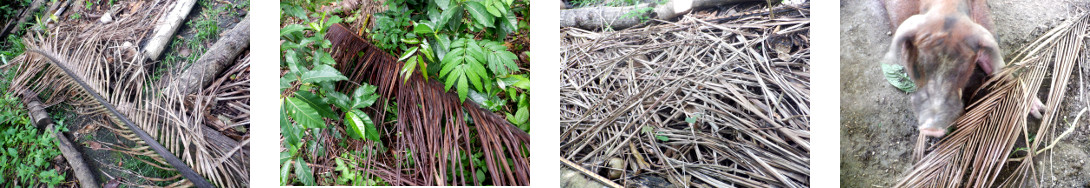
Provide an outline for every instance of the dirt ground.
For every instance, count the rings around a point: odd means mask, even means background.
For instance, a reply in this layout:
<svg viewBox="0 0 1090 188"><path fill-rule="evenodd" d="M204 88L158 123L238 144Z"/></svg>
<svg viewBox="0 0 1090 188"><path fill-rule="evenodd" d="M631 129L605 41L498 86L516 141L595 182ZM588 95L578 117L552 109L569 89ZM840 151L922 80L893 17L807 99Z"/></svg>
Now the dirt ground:
<svg viewBox="0 0 1090 188"><path fill-rule="evenodd" d="M879 0L867 0L861 1L841 0L841 127L840 131L841 165L840 181L842 187L891 187L911 168L913 147L917 134L914 113L908 106L908 95L887 83L880 70L879 61L890 41L890 25ZM1078 12L1088 10L1090 1L1052 0L989 1L1002 49L1006 53L1011 53ZM1055 146L1052 153L1041 156L1037 162L1041 186L1048 187L1090 187L1090 165L1087 161L1090 156L1090 125L1090 120L1085 115L1074 132ZM1090 94L1090 67L1074 71L1067 96L1060 110L1061 120L1072 121L1077 112L1090 104ZM1068 128L1066 122L1058 132ZM1084 67L1090 66L1090 62L1084 62Z"/></svg>

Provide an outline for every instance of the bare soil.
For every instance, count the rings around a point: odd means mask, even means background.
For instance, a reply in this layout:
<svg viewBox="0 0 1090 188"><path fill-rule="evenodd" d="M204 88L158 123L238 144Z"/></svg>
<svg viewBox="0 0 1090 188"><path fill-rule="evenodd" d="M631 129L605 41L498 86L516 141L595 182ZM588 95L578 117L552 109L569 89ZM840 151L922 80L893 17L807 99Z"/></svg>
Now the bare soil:
<svg viewBox="0 0 1090 188"><path fill-rule="evenodd" d="M890 41L891 27L880 0L851 1L841 0L841 127L840 131L841 165L840 181L842 187L891 187L910 169L913 162L911 156L917 134L914 113L908 106L908 95L888 84L881 73L879 61ZM1090 7L1090 2L1063 0L1012 0L989 2L1002 50L1007 53L1013 52L1071 16ZM1087 187L1090 182L1090 165L1087 161L1090 156L1090 125L1090 119L1084 116L1075 131L1057 144L1053 150L1040 157L1037 162L1039 182L1043 187ZM1090 67L1090 63L1084 62L1082 70L1076 70L1068 87L1069 91L1060 112L1062 120L1072 121L1078 111L1090 105ZM1061 132L1070 124L1064 123L1057 132Z"/></svg>

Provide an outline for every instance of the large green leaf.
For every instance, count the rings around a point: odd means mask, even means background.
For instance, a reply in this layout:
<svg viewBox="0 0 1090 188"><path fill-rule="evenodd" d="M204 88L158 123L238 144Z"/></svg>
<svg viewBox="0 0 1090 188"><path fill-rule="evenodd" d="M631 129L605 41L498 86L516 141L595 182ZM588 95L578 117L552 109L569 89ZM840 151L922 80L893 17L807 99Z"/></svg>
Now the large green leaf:
<svg viewBox="0 0 1090 188"><path fill-rule="evenodd" d="M487 11L491 14L496 17L501 17L502 15L501 9L504 13L506 8L499 4L502 3L497 1L491 0L485 0L483 5L484 5Z"/></svg>
<svg viewBox="0 0 1090 188"><path fill-rule="evenodd" d="M307 28L302 25L298 24L292 24L287 26L286 26L280 30L280 36L283 37L289 36L295 34L293 33L299 32Z"/></svg>
<svg viewBox="0 0 1090 188"><path fill-rule="evenodd" d="M449 0L434 0L435 4L441 9L443 10L447 10L449 7L451 3L451 1Z"/></svg>
<svg viewBox="0 0 1090 188"><path fill-rule="evenodd" d="M418 66L417 65L419 59L418 56L414 56L408 59L410 60L406 62L403 65L402 69L400 70L400 74L403 79L404 82L408 82L407 81Z"/></svg>
<svg viewBox="0 0 1090 188"><path fill-rule="evenodd" d="M437 30L446 26L451 30L456 30L461 27L463 15L464 15L463 6L454 6L453 8L444 11L441 15L441 19L437 23L438 25L436 26Z"/></svg>
<svg viewBox="0 0 1090 188"><path fill-rule="evenodd" d="M328 81L334 81L347 80L347 78L341 74L338 70L328 65L316 65L314 69L306 72L301 76L301 81L304 83L314 83Z"/></svg>
<svg viewBox="0 0 1090 188"><path fill-rule="evenodd" d="M364 83L359 87L355 90L352 95L352 103L351 107L355 109L368 107L372 105L379 97L375 92L378 88L376 86Z"/></svg>
<svg viewBox="0 0 1090 188"><path fill-rule="evenodd" d="M294 75L284 75L286 76L280 78L280 92L282 93L284 90L289 88L292 87L292 82L294 82L298 80L298 77Z"/></svg>
<svg viewBox="0 0 1090 188"><path fill-rule="evenodd" d="M505 76L512 72L512 70L518 70L517 65L514 60L518 58L514 53L507 51L507 47L501 42L489 41L483 41L480 43L485 44L483 50L485 50L484 54L486 54L488 61L488 67L494 75L501 76Z"/></svg>
<svg viewBox="0 0 1090 188"><path fill-rule="evenodd" d="M299 159L301 158L296 158L295 167L295 171L296 179L297 179L305 185L308 186L314 186L318 183L316 183L312 172L306 162L302 160Z"/></svg>
<svg viewBox="0 0 1090 188"><path fill-rule="evenodd" d="M463 38L451 44L452 50L446 54L442 63L442 68L440 72L440 78L444 78L445 90L449 91L453 86L457 86L459 98L464 102L468 94L470 83L477 89L480 90L486 86L486 80L491 80L485 67L477 58L481 56L481 49L475 40Z"/></svg>
<svg viewBox="0 0 1090 188"><path fill-rule="evenodd" d="M403 53L402 56L396 61L404 61L410 57L414 55L415 55L419 48L418 46L413 46L415 47L410 48ZM419 42L418 40L417 42Z"/></svg>
<svg viewBox="0 0 1090 188"><path fill-rule="evenodd" d="M291 165L292 160L288 160L284 162L282 162L280 174L280 186L283 186L290 185L291 181L290 177L291 173L292 166Z"/></svg>
<svg viewBox="0 0 1090 188"><path fill-rule="evenodd" d="M315 94L308 91L297 91L293 94L300 99L306 102L316 111L323 117L333 119L337 117L336 115L330 107L328 103L325 102Z"/></svg>
<svg viewBox="0 0 1090 188"><path fill-rule="evenodd" d="M489 13L484 5L478 2L468 2L465 4L469 14L474 20L477 23L489 28L494 27L494 16Z"/></svg>
<svg viewBox="0 0 1090 188"><path fill-rule="evenodd" d="M366 131L364 126L366 125L361 118L356 114L352 111L345 112L345 117L344 121L346 122L347 127L346 127L348 134L351 138L360 139L364 139L362 134Z"/></svg>
<svg viewBox="0 0 1090 188"><path fill-rule="evenodd" d="M894 64L890 64L882 63L882 69L886 79L892 85L903 91L910 93L915 92L917 88L913 80L909 78L907 74L904 66Z"/></svg>
<svg viewBox="0 0 1090 188"><path fill-rule="evenodd" d="M349 112L359 119L353 121L354 126L361 133L364 138L377 142L381 142L380 137L381 136L377 130L370 116L359 110L354 109Z"/></svg>
<svg viewBox="0 0 1090 188"><path fill-rule="evenodd" d="M295 97L291 97L286 100L285 104L291 116L298 124L302 125L307 128L326 128L325 122L321 118L318 112L308 103L301 99Z"/></svg>

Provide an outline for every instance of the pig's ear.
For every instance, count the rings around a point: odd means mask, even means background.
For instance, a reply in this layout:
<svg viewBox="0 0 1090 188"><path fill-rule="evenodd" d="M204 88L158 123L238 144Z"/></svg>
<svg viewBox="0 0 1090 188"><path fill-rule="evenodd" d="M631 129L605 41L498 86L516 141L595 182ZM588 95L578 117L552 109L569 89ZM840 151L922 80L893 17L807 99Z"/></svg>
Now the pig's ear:
<svg viewBox="0 0 1090 188"><path fill-rule="evenodd" d="M976 62L989 76L999 72L1004 68L1006 64L1003 58L1001 51L994 35L982 26L974 24L974 34L980 42L980 45L976 55Z"/></svg>
<svg viewBox="0 0 1090 188"><path fill-rule="evenodd" d="M887 63L905 66L911 68L912 66L908 65L909 56L907 58L905 52L908 51L907 44L915 38L918 31L924 22L925 18L920 15L916 15L908 18L901 24L899 26L893 35L892 41L883 59L883 63Z"/></svg>

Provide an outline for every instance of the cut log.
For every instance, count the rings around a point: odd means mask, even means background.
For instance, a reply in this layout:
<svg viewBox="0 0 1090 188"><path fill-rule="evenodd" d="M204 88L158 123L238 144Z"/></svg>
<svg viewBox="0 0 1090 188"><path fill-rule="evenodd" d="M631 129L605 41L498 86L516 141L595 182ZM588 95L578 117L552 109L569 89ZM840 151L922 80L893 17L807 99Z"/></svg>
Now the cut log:
<svg viewBox="0 0 1090 188"><path fill-rule="evenodd" d="M641 23L641 18L652 18L664 20L671 19L689 12L694 9L714 6L724 4L747 2L760 1L761 0L671 0L663 4L658 5L648 4L641 4L632 6L618 7L606 7L602 6L573 9L561 10L560 15L560 21L561 27L575 27L585 29L603 29L608 27L616 30L628 28L637 25ZM652 10L641 14L635 11L651 6Z"/></svg>
<svg viewBox="0 0 1090 188"><path fill-rule="evenodd" d="M196 0L178 0L166 15L162 17L156 22L157 26L154 33L150 39L149 39L144 48L144 55L150 59L157 60L175 33L181 25L186 17L197 2Z"/></svg>
<svg viewBox="0 0 1090 188"><path fill-rule="evenodd" d="M84 162L81 154L61 131L54 132L55 142L62 154L67 160L66 160L72 168L81 187L86 188L97 188L98 186L90 168ZM46 131L46 133L51 132L56 129L48 113L44 111L44 107L38 98L35 92L28 90L24 90L22 94L24 102L27 106L29 113L37 127Z"/></svg>
<svg viewBox="0 0 1090 188"><path fill-rule="evenodd" d="M224 35L203 55L180 75L170 82L166 89L167 94L177 94L184 95L192 93L210 84L218 74L235 63L234 59L249 46L250 18L248 14L237 24L230 30L226 31Z"/></svg>
<svg viewBox="0 0 1090 188"><path fill-rule="evenodd" d="M18 21L13 24L8 24L0 34L0 38L7 38L7 34L8 35L12 33L17 33L21 28L20 26L24 25L28 19L38 11L43 4L44 4L45 0L34 0L25 10L21 15Z"/></svg>

